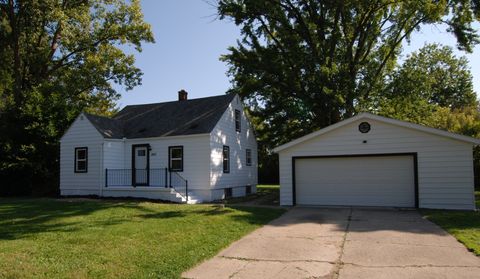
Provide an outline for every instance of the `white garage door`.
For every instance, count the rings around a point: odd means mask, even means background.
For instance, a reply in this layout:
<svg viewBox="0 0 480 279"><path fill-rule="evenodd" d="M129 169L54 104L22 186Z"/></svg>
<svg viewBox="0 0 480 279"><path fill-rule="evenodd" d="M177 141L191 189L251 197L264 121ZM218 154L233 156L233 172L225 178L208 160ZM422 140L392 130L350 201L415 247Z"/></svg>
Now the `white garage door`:
<svg viewBox="0 0 480 279"><path fill-rule="evenodd" d="M301 205L341 205L374 206L415 207L414 167L413 156L380 156L378 157L347 157L295 159L295 176L296 204Z"/></svg>

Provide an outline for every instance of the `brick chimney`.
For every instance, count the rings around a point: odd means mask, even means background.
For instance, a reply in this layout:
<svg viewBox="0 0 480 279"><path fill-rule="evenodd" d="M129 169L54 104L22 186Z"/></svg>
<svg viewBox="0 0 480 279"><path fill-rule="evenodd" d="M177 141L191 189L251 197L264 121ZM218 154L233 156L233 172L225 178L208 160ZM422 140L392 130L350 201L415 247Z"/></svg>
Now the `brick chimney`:
<svg viewBox="0 0 480 279"><path fill-rule="evenodd" d="M182 91L181 89L178 93L178 101L185 101L189 98L187 98L188 94L188 92L186 92L186 91L182 89Z"/></svg>

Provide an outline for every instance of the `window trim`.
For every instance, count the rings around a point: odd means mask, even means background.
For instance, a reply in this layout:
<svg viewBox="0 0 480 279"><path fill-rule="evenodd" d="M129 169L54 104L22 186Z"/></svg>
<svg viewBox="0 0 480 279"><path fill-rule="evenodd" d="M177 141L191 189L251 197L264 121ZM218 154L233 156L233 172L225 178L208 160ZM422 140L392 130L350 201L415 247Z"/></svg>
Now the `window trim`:
<svg viewBox="0 0 480 279"><path fill-rule="evenodd" d="M184 147L182 146L169 146L168 149L168 167L169 171L179 172L183 172L184 168ZM175 149L181 149L181 158L172 158L172 150L174 150ZM172 160L180 160L181 162L181 168L179 169L173 169L172 166Z"/></svg>
<svg viewBox="0 0 480 279"><path fill-rule="evenodd" d="M230 150L229 146L224 145L222 151L222 159L223 169L223 173L230 173ZM227 153L227 157L225 157L225 150Z"/></svg>
<svg viewBox="0 0 480 279"><path fill-rule="evenodd" d="M237 132L241 132L241 114L240 110L235 109L234 115L235 121L235 129Z"/></svg>
<svg viewBox="0 0 480 279"><path fill-rule="evenodd" d="M87 173L88 171L88 147L76 147L74 151L74 173ZM85 170L78 170L78 160L85 161ZM81 150L85 150L85 159L78 159L78 151Z"/></svg>
<svg viewBox="0 0 480 279"><path fill-rule="evenodd" d="M246 149L246 166L252 166L252 150L250 149Z"/></svg>

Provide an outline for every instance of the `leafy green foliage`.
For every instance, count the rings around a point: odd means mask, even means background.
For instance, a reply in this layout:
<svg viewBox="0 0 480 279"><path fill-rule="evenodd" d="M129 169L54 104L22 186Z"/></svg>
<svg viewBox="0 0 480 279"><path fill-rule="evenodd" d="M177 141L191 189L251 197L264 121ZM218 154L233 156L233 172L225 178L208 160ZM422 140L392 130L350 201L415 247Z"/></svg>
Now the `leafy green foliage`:
<svg viewBox="0 0 480 279"><path fill-rule="evenodd" d="M36 199L15 199L5 198L0 200L0 278L179 278L181 273L202 261L215 255L221 249L255 229L280 216L285 211L282 209L197 205L162 204L146 202Z"/></svg>
<svg viewBox="0 0 480 279"><path fill-rule="evenodd" d="M390 76L386 83L386 89L378 94L378 100L369 105L371 109L380 114L395 118L428 125L462 133L468 132L448 124L445 118L457 118L457 121L466 121L468 117L471 123L473 114L477 105L476 95L473 89L472 77L466 57L455 57L450 47L442 46L435 44L429 44L408 56L402 65L398 66ZM464 110L470 117L465 116L463 120L457 116ZM469 132L468 135L475 136L476 133Z"/></svg>
<svg viewBox="0 0 480 279"><path fill-rule="evenodd" d="M140 84L142 73L134 64L134 57L123 52L118 46L128 44L141 51L142 42L153 42L153 36L149 25L144 22L139 1L109 0L77 0L73 1L39 0L18 1L10 0L0 0L0 7L0 98L0 180L4 181L0 190L0 194L28 194L33 190L39 193L54 192L57 187L58 167L58 140L80 111L84 110L106 115L111 114L115 108L115 101L120 95L112 88L112 83L120 84L128 90Z"/></svg>
<svg viewBox="0 0 480 279"><path fill-rule="evenodd" d="M374 1L352 0L345 1L289 0L219 0L217 5L220 18L234 21L241 29L241 39L220 58L229 65L229 73L233 85L230 91L239 94L250 108L259 138L259 163L275 167L275 158L271 153L271 148L353 115L379 99L378 95L385 92L385 82L395 68L402 44L409 39L412 32L427 24L446 23L457 38L459 48L470 52L478 40L478 35L470 24L480 19L480 7L476 1L446 1L400 1L378 0ZM451 90L431 97L446 97L436 101L445 103L452 101ZM429 102L415 95L408 104L415 111L417 102ZM411 112L422 117L430 112L428 106L421 105L421 110ZM270 167L260 166L259 174L273 174Z"/></svg>
<svg viewBox="0 0 480 279"><path fill-rule="evenodd" d="M394 70L386 84L386 89L373 98L373 102L365 105L367 110L371 110L382 115L473 137L480 138L480 110L472 82L472 75L465 57L455 57L451 48L434 44L429 44L408 56L406 60ZM475 168L476 172L480 171L480 150L477 146L474 150ZM480 181L476 181L475 185L479 185Z"/></svg>
<svg viewBox="0 0 480 279"><path fill-rule="evenodd" d="M233 85L232 92L238 93L252 108L252 114L259 117L263 123L259 131L268 135L270 146L280 144L336 122L355 113L358 105L370 100L372 93L383 89L385 77L394 67L403 42L423 24L441 23L449 15L451 19L447 22L458 38L459 46L468 50L477 42L477 35L470 25L478 16L478 7L467 1L405 1L399 2L383 0L373 1L353 1L231 0L220 0L217 5L220 18L232 20L241 27L242 38L236 47L230 47L229 52L221 58L229 64Z"/></svg>

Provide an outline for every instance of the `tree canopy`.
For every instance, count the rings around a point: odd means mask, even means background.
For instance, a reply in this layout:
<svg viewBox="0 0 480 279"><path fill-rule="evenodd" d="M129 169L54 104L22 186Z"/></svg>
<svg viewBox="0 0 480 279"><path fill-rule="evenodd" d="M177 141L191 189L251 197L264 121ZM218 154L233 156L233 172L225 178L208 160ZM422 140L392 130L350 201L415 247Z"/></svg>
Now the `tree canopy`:
<svg viewBox="0 0 480 279"><path fill-rule="evenodd" d="M128 90L141 83L142 72L134 64L135 60L133 55L128 55L122 50L121 45L129 45L141 52L142 43L154 41L150 26L144 22L139 0L112 0L0 0L0 179L3 183L0 192L29 192L34 185L48 185L47 190L57 189L58 175L58 140L76 115L83 110L104 114L112 113L119 95L111 84L116 83Z"/></svg>
<svg viewBox="0 0 480 279"><path fill-rule="evenodd" d="M385 81L385 89L377 93L378 100L368 104L366 109L386 116L422 124L434 124L431 120L432 114L442 109L459 112L465 109L469 110L477 106L476 94L473 89L472 75L466 57L456 57L450 47L433 44L428 44L419 50L410 54L401 65L398 65Z"/></svg>
<svg viewBox="0 0 480 279"><path fill-rule="evenodd" d="M401 82L389 84L395 78L392 74L397 68L397 61L402 49L402 44L409 41L412 33L427 25L443 24L448 26L447 30L457 39L457 48L469 52L480 40L471 23L480 20L480 3L476 0L409 0L401 1L379 0L353 0L333 1L303 0L217 0L219 18L232 21L241 28L241 38L221 58L229 67L228 73L232 82L231 92L238 93L250 109L250 113L255 120L259 141L259 161L269 167L268 172L275 168L275 157L270 155L271 148L351 116L361 110L379 110L379 105L392 105L385 102L387 94L402 94L413 101L404 103L404 108L411 106L416 107L415 102L426 103L420 107L428 110L431 101L444 105L451 102L452 108L457 107L463 102L470 103L474 95L457 90L458 81L444 90L437 90L448 82L455 80L454 74L444 81L435 81L435 76L412 94L404 94L410 89L401 86ZM463 73L464 62L451 61L458 64L459 74ZM464 87L468 89L468 77L463 75ZM398 78L408 78L405 73L397 72ZM259 174L265 172L261 164ZM404 71L413 72L405 65ZM431 68L436 75L442 73ZM420 114L432 112L415 111ZM419 78L414 82L424 82ZM387 84L391 85L390 89L385 88Z"/></svg>

